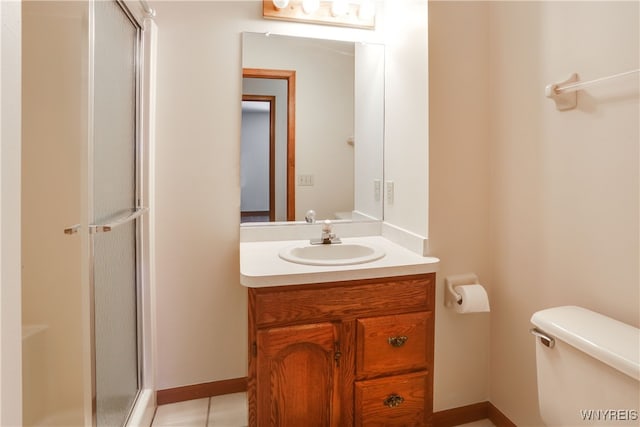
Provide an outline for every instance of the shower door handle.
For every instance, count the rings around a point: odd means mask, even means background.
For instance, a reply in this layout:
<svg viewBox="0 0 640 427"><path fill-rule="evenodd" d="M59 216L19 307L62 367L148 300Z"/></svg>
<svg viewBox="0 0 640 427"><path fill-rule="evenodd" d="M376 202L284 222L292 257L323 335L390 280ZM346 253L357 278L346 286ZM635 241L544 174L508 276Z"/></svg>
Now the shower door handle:
<svg viewBox="0 0 640 427"><path fill-rule="evenodd" d="M90 232L93 233L108 232L117 227L123 225L136 219L141 216L149 210L145 207L138 207L130 214L125 217L120 218L112 222L104 224L96 225L90 225L89 228Z"/></svg>
<svg viewBox="0 0 640 427"><path fill-rule="evenodd" d="M64 234L71 235L78 233L78 232L80 228L80 224L75 224L75 225L68 227L64 229Z"/></svg>

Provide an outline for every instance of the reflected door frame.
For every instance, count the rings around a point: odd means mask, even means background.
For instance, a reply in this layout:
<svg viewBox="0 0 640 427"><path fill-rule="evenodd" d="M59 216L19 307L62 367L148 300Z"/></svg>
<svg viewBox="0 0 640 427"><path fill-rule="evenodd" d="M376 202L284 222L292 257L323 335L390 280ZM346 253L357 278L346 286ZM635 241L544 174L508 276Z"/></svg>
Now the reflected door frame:
<svg viewBox="0 0 640 427"><path fill-rule="evenodd" d="M295 70L280 70L247 68L243 68L243 78L279 79L287 81L287 167L286 180L287 196L286 201L287 209L287 221L295 221L295 86L296 74ZM270 204L274 198L270 196Z"/></svg>
<svg viewBox="0 0 640 427"><path fill-rule="evenodd" d="M275 155L276 157L275 148L275 103L276 97L267 95L259 95L243 94L242 101L262 102L269 103L269 221L275 221Z"/></svg>

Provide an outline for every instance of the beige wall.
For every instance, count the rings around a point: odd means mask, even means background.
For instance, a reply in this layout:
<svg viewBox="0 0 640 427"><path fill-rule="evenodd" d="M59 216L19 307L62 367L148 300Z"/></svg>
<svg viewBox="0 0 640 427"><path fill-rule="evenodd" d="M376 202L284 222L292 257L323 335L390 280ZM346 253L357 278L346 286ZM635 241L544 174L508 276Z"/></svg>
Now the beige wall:
<svg viewBox="0 0 640 427"><path fill-rule="evenodd" d="M422 236L428 236L428 161L429 157L428 146L428 98L429 94L428 81L428 2L424 0L387 0L388 7L385 11L386 36L385 41L385 121L384 180L393 182L394 190L394 199L392 203L385 199L384 208L384 218L387 222Z"/></svg>
<svg viewBox="0 0 640 427"><path fill-rule="evenodd" d="M247 363L246 290L239 283L239 210L240 198L239 165L241 74L241 32L249 31L387 44L387 78L386 107L394 118L386 122L386 144L395 147L394 161L384 167L396 183L394 224L424 235L426 231L427 186L426 55L427 34L426 1L401 0L388 14L385 9L375 31L300 24L262 19L261 1L156 2L158 33L156 192L157 325L158 341L157 387L163 389L245 376ZM406 164L415 165L414 170L406 171Z"/></svg>
<svg viewBox="0 0 640 427"><path fill-rule="evenodd" d="M310 26L262 20L259 4L251 2L157 2L159 32L157 160L158 389L246 375L246 292L238 285L239 135L240 108L231 108L240 95L240 31L271 31L285 34L353 40L360 36L387 43L386 146L386 178L396 181L396 204L387 207L384 215L396 225L426 235L427 180L430 184L430 252L442 258L438 284L435 384L435 410L439 410L489 399L519 425L538 425L533 338L528 334L529 318L538 309L561 304L579 304L638 325L638 95L628 81L592 89L581 95L579 110L560 113L544 95L544 86L574 71L589 79L638 67L637 3L565 3L455 2L430 4L430 150L427 144L426 100L414 93L426 93L426 7L417 1L418 13L386 12L384 25L376 32ZM442 307L442 279L448 274L477 272L490 293L492 314L455 316ZM423 163L430 156L429 180Z"/></svg>
<svg viewBox="0 0 640 427"><path fill-rule="evenodd" d="M437 280L434 410L442 410L488 400L489 362L489 329L490 315L485 313L460 315L444 307L444 278L449 275L476 273L491 296L492 277L490 266L489 235L489 111L487 107L489 66L489 50L487 29L488 9L485 2L429 2L429 82L430 86L429 109L429 148L430 204L429 243L430 251L441 259Z"/></svg>
<svg viewBox="0 0 640 427"><path fill-rule="evenodd" d="M639 68L639 2L547 2L521 3L499 2L490 6L491 169L491 226L490 249L494 277L491 331L491 401L519 425L538 425L535 370L534 342L527 332L531 313L544 308L569 304L583 306L638 327L640 322L639 265L639 139L638 76L587 89L578 95L578 110L558 112L553 102L543 97L545 84L563 80L573 71L586 80Z"/></svg>
<svg viewBox="0 0 640 427"><path fill-rule="evenodd" d="M565 79L573 71L586 80L639 68L639 2L430 2L430 73L431 95L430 155L431 201L430 241L433 252L443 259L440 278L449 273L478 269L491 297L490 344L486 345L486 324L456 319L443 312L437 313L436 366L436 409L471 403L485 396L519 426L541 426L537 405L534 341L528 333L530 317L537 309L574 303L634 325L639 325L639 139L638 78L628 78L587 89L579 94L578 109L559 113L553 102L544 97L544 85ZM453 355L465 354L468 364L478 366L490 352L490 374L483 393L483 374L468 374L470 391L464 389L465 378L458 377L449 361ZM445 333L459 333L458 342Z"/></svg>

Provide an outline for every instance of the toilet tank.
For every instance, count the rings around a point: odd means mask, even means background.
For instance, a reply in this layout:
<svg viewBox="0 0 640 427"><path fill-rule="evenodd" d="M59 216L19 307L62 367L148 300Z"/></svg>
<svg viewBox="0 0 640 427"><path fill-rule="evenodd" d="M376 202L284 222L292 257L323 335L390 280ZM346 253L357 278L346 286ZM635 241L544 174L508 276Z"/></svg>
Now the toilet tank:
<svg viewBox="0 0 640 427"><path fill-rule="evenodd" d="M536 356L539 408L541 417L547 426L640 426L640 329L584 308L573 306L562 306L535 312L531 319L533 326L532 333L548 337L550 341L545 338L536 339Z"/></svg>

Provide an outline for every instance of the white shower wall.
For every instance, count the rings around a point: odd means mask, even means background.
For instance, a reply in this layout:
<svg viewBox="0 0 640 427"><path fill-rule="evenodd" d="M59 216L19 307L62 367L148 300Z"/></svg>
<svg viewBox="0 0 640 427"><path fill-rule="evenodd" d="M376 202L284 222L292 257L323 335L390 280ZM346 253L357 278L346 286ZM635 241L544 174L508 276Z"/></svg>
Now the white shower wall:
<svg viewBox="0 0 640 427"><path fill-rule="evenodd" d="M39 379L44 401L41 416L52 419L64 413L66 421L81 425L84 421L83 343L85 318L82 311L83 294L81 268L81 240L79 235L69 236L63 233L64 229L81 221L81 172L82 144L86 137L81 118L86 107L83 103L84 88L81 83L86 75L87 4L83 2L22 2L23 44L22 54L23 76L22 107L22 293L23 325L46 325L45 342L48 368ZM24 395L25 410L32 407L29 401L37 396ZM42 421L29 414L25 414L25 421Z"/></svg>
<svg viewBox="0 0 640 427"><path fill-rule="evenodd" d="M22 420L21 407L21 339L22 338L20 292L21 269L20 262L20 181L21 167L20 163L21 87L21 5L17 2L0 2L0 20L1 36L0 62L2 71L0 75L0 93L1 97L0 118L0 292L0 379L0 425L20 425Z"/></svg>

